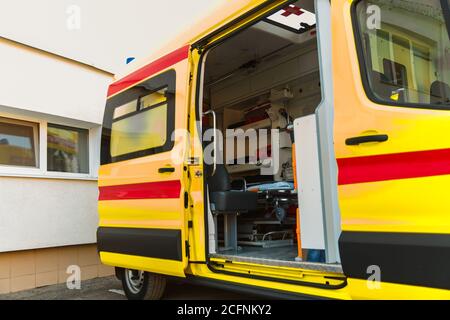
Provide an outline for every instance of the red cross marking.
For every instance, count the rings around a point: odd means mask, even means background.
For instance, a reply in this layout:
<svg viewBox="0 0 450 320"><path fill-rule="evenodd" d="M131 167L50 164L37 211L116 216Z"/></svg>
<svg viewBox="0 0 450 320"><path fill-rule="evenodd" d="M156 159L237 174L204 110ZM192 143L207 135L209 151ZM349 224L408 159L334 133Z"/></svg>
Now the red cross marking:
<svg viewBox="0 0 450 320"><path fill-rule="evenodd" d="M293 14L299 16L304 13L301 9L300 7L294 5L292 6L288 6L288 7L283 9L284 11L285 12L281 14L283 15L281 16L288 17Z"/></svg>

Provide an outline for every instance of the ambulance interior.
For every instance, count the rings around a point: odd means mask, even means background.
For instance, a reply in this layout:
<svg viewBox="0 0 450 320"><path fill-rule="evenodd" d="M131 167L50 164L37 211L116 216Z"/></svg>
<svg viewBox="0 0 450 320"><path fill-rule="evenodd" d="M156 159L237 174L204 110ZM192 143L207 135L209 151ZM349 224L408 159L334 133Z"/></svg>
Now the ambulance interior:
<svg viewBox="0 0 450 320"><path fill-rule="evenodd" d="M204 154L216 152L215 163L205 163L205 175L208 191L208 224L210 257L214 257L268 265L297 267L306 262L325 263L325 248L305 248L301 246L298 188L294 145L296 134L293 120L314 114L321 100L321 95L317 40L315 26L314 1L299 1L273 14L231 37L205 53L203 59L202 122ZM251 133L244 135L240 129L248 133L247 129L256 129L256 144L250 142ZM215 135L205 133L214 127L223 134ZM214 148L207 142L217 140ZM317 137L311 134L311 138L317 144ZM271 129L279 129L278 134L273 134ZM267 135L264 139L265 131L260 129L267 129ZM298 170L310 170L302 167Z"/></svg>

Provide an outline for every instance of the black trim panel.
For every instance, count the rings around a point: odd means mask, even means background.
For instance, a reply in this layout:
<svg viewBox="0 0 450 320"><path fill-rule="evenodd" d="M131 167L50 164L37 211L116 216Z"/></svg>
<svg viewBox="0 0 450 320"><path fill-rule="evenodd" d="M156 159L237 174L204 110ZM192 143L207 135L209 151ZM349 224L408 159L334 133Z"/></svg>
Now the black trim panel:
<svg viewBox="0 0 450 320"><path fill-rule="evenodd" d="M99 227L97 231L97 244L99 252L107 252L154 258L171 260L182 261L181 230L148 229L126 228L119 228Z"/></svg>
<svg viewBox="0 0 450 320"><path fill-rule="evenodd" d="M372 265L379 266L381 271L381 282L385 282L445 289L450 289L450 234L391 233L379 232L349 232L343 231L339 240L340 254L344 273L347 277L367 280L371 274L367 274L367 268Z"/></svg>
<svg viewBox="0 0 450 320"><path fill-rule="evenodd" d="M447 27L447 31L450 41L450 4L449 0L441 0L441 5L445 21Z"/></svg>

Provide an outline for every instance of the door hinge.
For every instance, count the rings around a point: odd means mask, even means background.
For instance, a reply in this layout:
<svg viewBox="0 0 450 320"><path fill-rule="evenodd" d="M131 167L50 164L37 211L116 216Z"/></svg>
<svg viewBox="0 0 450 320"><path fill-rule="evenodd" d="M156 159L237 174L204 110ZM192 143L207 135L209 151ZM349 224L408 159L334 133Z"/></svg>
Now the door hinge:
<svg viewBox="0 0 450 320"><path fill-rule="evenodd" d="M185 192L184 195L184 205L185 209L187 209L189 205L189 196L188 192Z"/></svg>
<svg viewBox="0 0 450 320"><path fill-rule="evenodd" d="M189 157L187 163L188 161L188 165L192 166L197 165L199 165L200 162L198 157Z"/></svg>
<svg viewBox="0 0 450 320"><path fill-rule="evenodd" d="M186 257L189 258L190 258L190 246L188 241L186 239L185 244Z"/></svg>
<svg viewBox="0 0 450 320"><path fill-rule="evenodd" d="M203 52L205 45L206 47L207 41L203 41L202 43L197 43L197 44L192 46L190 51L197 50L197 51L200 56Z"/></svg>

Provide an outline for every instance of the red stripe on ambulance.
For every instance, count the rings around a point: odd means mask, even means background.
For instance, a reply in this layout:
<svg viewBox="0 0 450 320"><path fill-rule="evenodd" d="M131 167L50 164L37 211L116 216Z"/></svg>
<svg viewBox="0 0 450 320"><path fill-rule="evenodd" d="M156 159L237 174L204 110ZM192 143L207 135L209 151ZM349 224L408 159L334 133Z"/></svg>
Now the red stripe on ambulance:
<svg viewBox="0 0 450 320"><path fill-rule="evenodd" d="M188 58L188 55L190 46L187 45L170 53L147 65L125 77L110 85L108 92L108 97L109 97L130 87L171 66Z"/></svg>
<svg viewBox="0 0 450 320"><path fill-rule="evenodd" d="M122 185L99 187L99 201L112 200L127 200L150 199L174 199L180 197L181 183L178 179L171 181L166 181L145 183Z"/></svg>
<svg viewBox="0 0 450 320"><path fill-rule="evenodd" d="M343 185L372 182L402 179L426 177L450 174L450 149L435 150L411 152L392 154L369 156L337 159L339 170L338 184Z"/></svg>

